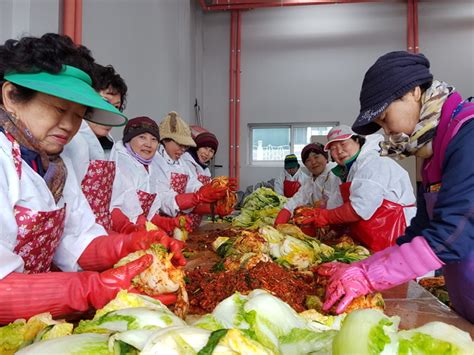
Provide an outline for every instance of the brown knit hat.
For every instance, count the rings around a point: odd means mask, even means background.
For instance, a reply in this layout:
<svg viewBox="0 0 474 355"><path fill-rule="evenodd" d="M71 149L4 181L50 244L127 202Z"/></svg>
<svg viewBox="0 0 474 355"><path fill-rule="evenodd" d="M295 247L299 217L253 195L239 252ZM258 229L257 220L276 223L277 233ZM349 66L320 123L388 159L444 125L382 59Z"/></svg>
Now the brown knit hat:
<svg viewBox="0 0 474 355"><path fill-rule="evenodd" d="M196 147L196 143L194 141L191 136L191 131L188 125L176 112L172 111L162 120L159 126L159 130L161 138L161 140L166 139L172 139L177 143L183 145L191 147Z"/></svg>
<svg viewBox="0 0 474 355"><path fill-rule="evenodd" d="M142 117L137 117L130 120L128 122L124 129L123 134L123 144L128 142L135 137L143 133L149 133L156 137L159 141L160 139L159 129L156 122L150 118L145 116L140 116Z"/></svg>
<svg viewBox="0 0 474 355"><path fill-rule="evenodd" d="M322 144L318 143L310 143L304 147L301 153L302 160L304 165L311 152L322 155L326 158L327 161L328 157L328 152L324 151L324 147Z"/></svg>
<svg viewBox="0 0 474 355"><path fill-rule="evenodd" d="M216 137L213 133L209 132L203 132L196 136L194 139L197 148L205 147L209 147L212 148L216 153L219 145L218 141Z"/></svg>

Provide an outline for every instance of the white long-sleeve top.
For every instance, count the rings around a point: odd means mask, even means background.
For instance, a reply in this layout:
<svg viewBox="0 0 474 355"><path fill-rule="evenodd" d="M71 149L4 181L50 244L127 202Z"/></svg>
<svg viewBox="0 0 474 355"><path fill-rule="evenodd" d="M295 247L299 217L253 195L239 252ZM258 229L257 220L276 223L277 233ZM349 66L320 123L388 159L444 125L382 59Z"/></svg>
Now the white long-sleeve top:
<svg viewBox="0 0 474 355"><path fill-rule="evenodd" d="M384 199L405 206L415 204L416 199L414 194L412 185L407 171L392 159L387 157L381 157L379 154L380 149L379 144L383 139L383 135L375 134L366 137L366 141L362 148L360 153L350 169L347 180L351 182L350 193L350 201L354 209L359 216L365 220L370 219L375 212L382 204ZM407 226L409 226L411 219L416 215L416 207L406 207L404 211Z"/></svg>
<svg viewBox="0 0 474 355"><path fill-rule="evenodd" d="M74 171L79 182L81 183L86 174L91 160L108 160L106 154L97 137L92 130L87 122L83 120L80 128L78 132L64 148L62 156L67 156L72 162Z"/></svg>
<svg viewBox="0 0 474 355"><path fill-rule="evenodd" d="M137 192L139 190L149 193L158 193L159 166L158 160L156 156L148 166L148 170L128 152L121 140L115 143L110 153L110 160L116 162L116 176L113 184L111 205L110 209L119 208L133 223L143 213ZM160 209L160 201L161 196L157 194L151 207L147 218L152 218Z"/></svg>
<svg viewBox="0 0 474 355"><path fill-rule="evenodd" d="M188 175L188 177L184 193L189 193L197 191L202 185L193 175L189 168L182 158L175 161L169 157L163 145L160 145L156 154L158 170L157 173L158 178L157 181L157 191L161 201L161 205L160 210L165 214L174 218L180 210L175 200L177 193L173 189L171 185L172 177L172 173ZM186 213L190 211L182 211Z"/></svg>
<svg viewBox="0 0 474 355"><path fill-rule="evenodd" d="M204 179L208 178L210 181L211 177L211 173L209 168L204 169L201 165L197 163L193 157L189 152L185 152L182 156L181 159L185 162L189 169L191 173L191 177L198 180L202 183L204 183Z"/></svg>
<svg viewBox="0 0 474 355"><path fill-rule="evenodd" d="M326 208L331 209L341 206L343 202L340 194L339 187L341 180L330 171L337 165L334 163L328 163L322 173L317 178L309 177L294 196L287 201L283 208L288 210L292 213L296 207L308 205L314 206L315 202L322 200L323 198L327 200L326 204Z"/></svg>
<svg viewBox="0 0 474 355"><path fill-rule="evenodd" d="M290 174L285 170L280 174L278 178L275 179L274 187L274 191L280 195L284 195L284 182L285 180L292 181L298 181L302 187L308 179L310 179L308 175L303 172L301 168L299 168L297 172L293 176Z"/></svg>
<svg viewBox="0 0 474 355"><path fill-rule="evenodd" d="M16 245L18 229L14 213L14 206L20 206L39 211L53 211L66 206L65 227L59 244L53 258L53 263L63 271L79 271L80 267L77 262L82 253L92 240L99 236L106 235L104 228L95 222L95 216L81 191L80 186L73 171L72 163L67 157L63 158L68 172L62 198L56 203L43 178L32 169L22 160L22 176L20 181L15 168L12 153L12 144L4 134L0 134L0 261L0 280L12 272L23 272L24 268L23 259L13 251Z"/></svg>

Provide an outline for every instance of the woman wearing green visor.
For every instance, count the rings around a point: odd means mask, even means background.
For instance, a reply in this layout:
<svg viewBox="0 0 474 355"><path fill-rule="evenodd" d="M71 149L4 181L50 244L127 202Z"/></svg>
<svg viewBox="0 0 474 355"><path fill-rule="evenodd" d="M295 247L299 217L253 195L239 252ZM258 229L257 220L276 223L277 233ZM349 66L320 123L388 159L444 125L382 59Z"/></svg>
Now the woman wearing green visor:
<svg viewBox="0 0 474 355"><path fill-rule="evenodd" d="M70 160L61 158L62 149L78 131L83 118L102 125L120 126L126 123L126 117L94 91L89 74L92 70L93 60L87 48L75 45L68 37L47 33L40 38L26 37L19 40L9 40L0 46L0 83L2 90L0 104L0 324L48 311L56 317L87 310L91 307L100 308L113 298L120 289L131 289L130 280L149 266L152 260L147 256L119 268L110 269L119 259L137 250L148 248L151 243L162 243L174 253L173 262L183 265L185 261L180 250L183 244L157 232L141 232L107 235L103 227L95 223L95 217L88 204L72 171ZM174 295L163 295L160 299L167 303L173 302ZM52 264L64 272L49 272Z"/></svg>

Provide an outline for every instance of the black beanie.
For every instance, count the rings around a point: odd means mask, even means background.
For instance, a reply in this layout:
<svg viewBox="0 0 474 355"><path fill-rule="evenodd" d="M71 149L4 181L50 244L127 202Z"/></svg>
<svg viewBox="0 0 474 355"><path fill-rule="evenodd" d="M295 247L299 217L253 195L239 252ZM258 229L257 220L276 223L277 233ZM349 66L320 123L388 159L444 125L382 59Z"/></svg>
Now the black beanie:
<svg viewBox="0 0 474 355"><path fill-rule="evenodd" d="M360 96L360 113L352 127L353 130L358 134L366 135L374 133L381 127L373 121L382 114L385 109L395 100L400 98L412 89L423 84L431 82L433 77L429 70L430 64L427 58L422 54L415 54L405 51L394 51L381 56L369 69L366 73L363 81Z"/></svg>

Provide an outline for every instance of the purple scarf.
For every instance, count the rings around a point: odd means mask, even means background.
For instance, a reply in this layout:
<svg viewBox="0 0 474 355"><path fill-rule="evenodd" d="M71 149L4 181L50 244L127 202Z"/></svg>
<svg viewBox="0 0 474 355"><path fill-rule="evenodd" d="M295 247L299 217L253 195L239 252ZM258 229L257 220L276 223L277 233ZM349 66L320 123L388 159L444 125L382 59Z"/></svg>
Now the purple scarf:
<svg viewBox="0 0 474 355"><path fill-rule="evenodd" d="M128 142L124 144L127 150L127 152L139 162L144 165L148 165L152 162L153 158L149 159L145 159L140 156L139 154L135 153Z"/></svg>

